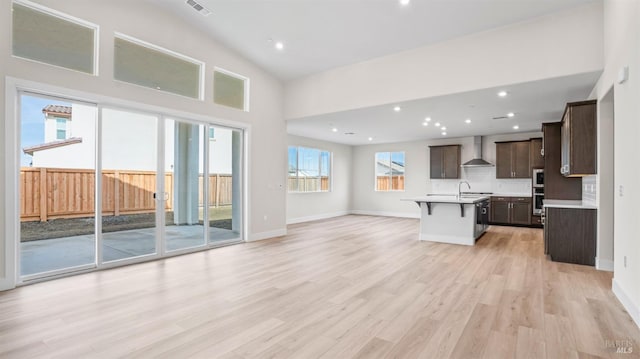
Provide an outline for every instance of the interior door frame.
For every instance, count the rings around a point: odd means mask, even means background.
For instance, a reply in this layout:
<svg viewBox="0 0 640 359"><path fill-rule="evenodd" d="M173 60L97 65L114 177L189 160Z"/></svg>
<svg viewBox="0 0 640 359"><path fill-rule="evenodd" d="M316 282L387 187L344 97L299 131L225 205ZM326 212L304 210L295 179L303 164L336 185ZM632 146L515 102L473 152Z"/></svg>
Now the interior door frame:
<svg viewBox="0 0 640 359"><path fill-rule="evenodd" d="M19 259L20 253L17 243L20 236L19 199L19 170L17 170L20 160L18 146L20 142L19 119L18 115L20 110L19 102L20 94L25 92L40 96L69 99L74 102L94 104L98 109L96 132L101 131L102 119L102 108L106 107L158 115L159 121L168 117L175 119L189 119L206 125L207 131L210 125L240 131L241 137L240 169L241 221L239 242L248 242L248 226L250 220L248 206L251 193L248 184L251 125L243 122L232 121L206 115L195 114L173 109L106 96L7 76L5 80L5 201L7 209L5 213L4 268L4 277L0 277L0 291L48 280L89 272L143 262L210 249L221 245L209 244L207 235L205 246L160 253L157 246L155 254L102 263L101 238L102 206L101 193L96 198L96 251L95 264L87 268L79 268L73 271L64 270L64 273L56 273L31 279L27 282L22 281L19 272ZM101 155L96 162L96 184L96 192L101 190ZM96 145L101 152L101 135L96 137ZM164 232L164 228L156 223L156 231ZM164 176L157 176L162 182L160 188L164 189ZM165 145L162 137L158 142L158 146ZM164 215L164 211L156 211L156 216ZM164 238L156 235L156 243ZM158 152L158 162L164 159ZM163 165L159 167L164 175ZM164 147L158 150L164 152Z"/></svg>

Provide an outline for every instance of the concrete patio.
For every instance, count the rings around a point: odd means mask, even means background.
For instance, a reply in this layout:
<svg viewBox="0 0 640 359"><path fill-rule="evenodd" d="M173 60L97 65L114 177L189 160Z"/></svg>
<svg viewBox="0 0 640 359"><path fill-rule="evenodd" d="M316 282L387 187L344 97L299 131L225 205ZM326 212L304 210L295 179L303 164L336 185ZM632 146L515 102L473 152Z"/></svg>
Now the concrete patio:
<svg viewBox="0 0 640 359"><path fill-rule="evenodd" d="M94 235L79 235L68 237L22 242L20 246L20 272L22 276L95 263L95 240ZM155 227L106 233L102 233L103 241L103 261L107 262L155 253ZM204 227L200 225L186 225L184 226L171 226L165 227L165 235L168 251L172 251L204 245ZM231 230L209 227L209 243L215 243L222 244L235 242L240 240L240 234Z"/></svg>

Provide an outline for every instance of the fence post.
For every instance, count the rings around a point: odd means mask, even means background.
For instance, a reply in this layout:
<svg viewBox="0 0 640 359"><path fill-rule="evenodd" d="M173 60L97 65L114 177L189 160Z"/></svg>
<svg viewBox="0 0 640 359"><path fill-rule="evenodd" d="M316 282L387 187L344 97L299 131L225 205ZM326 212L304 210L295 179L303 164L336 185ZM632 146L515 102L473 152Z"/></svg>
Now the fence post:
<svg viewBox="0 0 640 359"><path fill-rule="evenodd" d="M219 207L220 189L220 176L218 172L216 175L216 192L215 203L215 207L217 208Z"/></svg>
<svg viewBox="0 0 640 359"><path fill-rule="evenodd" d="M46 168L40 168L40 222L46 222L48 217L48 202L47 179L47 172Z"/></svg>
<svg viewBox="0 0 640 359"><path fill-rule="evenodd" d="M119 216L120 214L120 193L119 176L120 172L116 170L115 172L114 170L114 216Z"/></svg>

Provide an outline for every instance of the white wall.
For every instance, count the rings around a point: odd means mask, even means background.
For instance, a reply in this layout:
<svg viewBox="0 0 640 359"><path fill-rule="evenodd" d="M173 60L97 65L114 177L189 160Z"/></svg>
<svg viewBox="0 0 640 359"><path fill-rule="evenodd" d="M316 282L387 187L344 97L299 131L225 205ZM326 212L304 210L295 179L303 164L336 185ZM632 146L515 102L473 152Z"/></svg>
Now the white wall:
<svg viewBox="0 0 640 359"><path fill-rule="evenodd" d="M17 58L11 57L11 1L3 1L0 5L0 32L7 35L0 38L0 76L2 83L0 87L0 113L5 114L7 107L5 90L6 76L57 86L110 98L169 109L178 114L194 114L227 124L232 121L249 127L249 169L248 238L257 239L284 234L286 230L286 194L284 189L286 174L286 129L283 117L283 95L282 84L271 75L220 44L209 36L196 30L192 26L149 2L122 0L107 1L91 0L38 0L41 4L97 24L100 28L99 76L93 76ZM119 82L113 81L113 34L117 31L206 62L204 102ZM214 66L228 69L251 79L251 112L245 112L213 104L212 95ZM0 192L0 228L5 228L5 208L13 208L13 204L6 203L4 191ZM0 188L5 188L5 149L0 149ZM4 260L0 259L0 278L6 277ZM5 127L0 125L0 138L5 139ZM6 242L0 248L0 258L5 258L4 253ZM11 120L15 115L10 113L4 120ZM5 241L15 241L15 238L6 238Z"/></svg>
<svg viewBox="0 0 640 359"><path fill-rule="evenodd" d="M588 5L553 14L529 21L488 31L355 64L334 69L293 81L286 85L285 118L290 119L455 93L601 70L603 66L602 41L602 2L595 2Z"/></svg>
<svg viewBox="0 0 640 359"><path fill-rule="evenodd" d="M429 146L456 144L461 144L461 162L463 163L473 158L473 138L469 137L359 146L353 148L353 177L351 210L355 213L368 214L374 214L418 218L420 213L415 203L401 200L431 193L457 193L459 180L467 180L472 186L471 191L476 191L500 193L506 195L531 195L531 181L527 179L509 179L499 180L495 178L495 167L489 168L463 169L461 179L449 180L430 179L429 164ZM374 164L375 152L405 151L405 191L379 192L374 191ZM535 137L541 137L541 133L531 133L509 134L483 137L483 158L495 164L495 141L526 140Z"/></svg>
<svg viewBox="0 0 640 359"><path fill-rule="evenodd" d="M315 148L332 152L333 157L332 162L332 171L331 175L332 187L331 192L302 193L288 193L287 198L287 223L295 223L331 217L348 214L350 207L350 200L352 177L352 154L353 150L352 146L339 144L307 138L290 135L288 137L288 145Z"/></svg>
<svg viewBox="0 0 640 359"><path fill-rule="evenodd" d="M640 241L637 236L640 231L640 222L638 218L638 203L640 203L640 188L637 183L640 173L636 154L640 152L640 121L640 61L640 2L624 0L605 0L604 5L604 31L605 67L595 91L599 100L606 96L610 89L614 86L614 114L615 118L614 135L614 186L615 190L614 207L614 279L613 288L614 292L634 319L640 326L640 260ZM622 66L629 66L629 80L622 84L616 82L618 72ZM599 188L598 192L605 193L606 189Z"/></svg>

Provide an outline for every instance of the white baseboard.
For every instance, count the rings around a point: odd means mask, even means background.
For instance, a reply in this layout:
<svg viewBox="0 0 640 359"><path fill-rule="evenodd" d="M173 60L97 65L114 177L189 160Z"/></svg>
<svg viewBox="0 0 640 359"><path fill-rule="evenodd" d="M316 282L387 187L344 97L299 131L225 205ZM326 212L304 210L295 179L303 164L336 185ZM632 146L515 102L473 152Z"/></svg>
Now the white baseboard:
<svg viewBox="0 0 640 359"><path fill-rule="evenodd" d="M1 278L0 281L0 291L4 291L14 289L16 286L16 282L7 278Z"/></svg>
<svg viewBox="0 0 640 359"><path fill-rule="evenodd" d="M317 215L301 217L289 219L287 219L287 224L292 224L301 223L319 220L343 216L350 214L350 212L348 211L338 211L340 212L329 213Z"/></svg>
<svg viewBox="0 0 640 359"><path fill-rule="evenodd" d="M281 229L271 231L255 233L250 234L249 239L248 237L247 242L259 241L262 240L267 239L284 236L288 233L286 227Z"/></svg>
<svg viewBox="0 0 640 359"><path fill-rule="evenodd" d="M612 290L613 292L626 310L630 315L638 327L640 328L640 308L636 305L635 305L631 299L624 290L618 283L615 278L612 281Z"/></svg>
<svg viewBox="0 0 640 359"><path fill-rule="evenodd" d="M614 262L613 260L603 259L599 259L597 256L595 265L596 269L604 271L608 271L613 272L614 270Z"/></svg>
<svg viewBox="0 0 640 359"><path fill-rule="evenodd" d="M352 210L349 214L361 215L380 216L389 217L412 218L420 219L420 213L393 212L381 211L356 210Z"/></svg>

